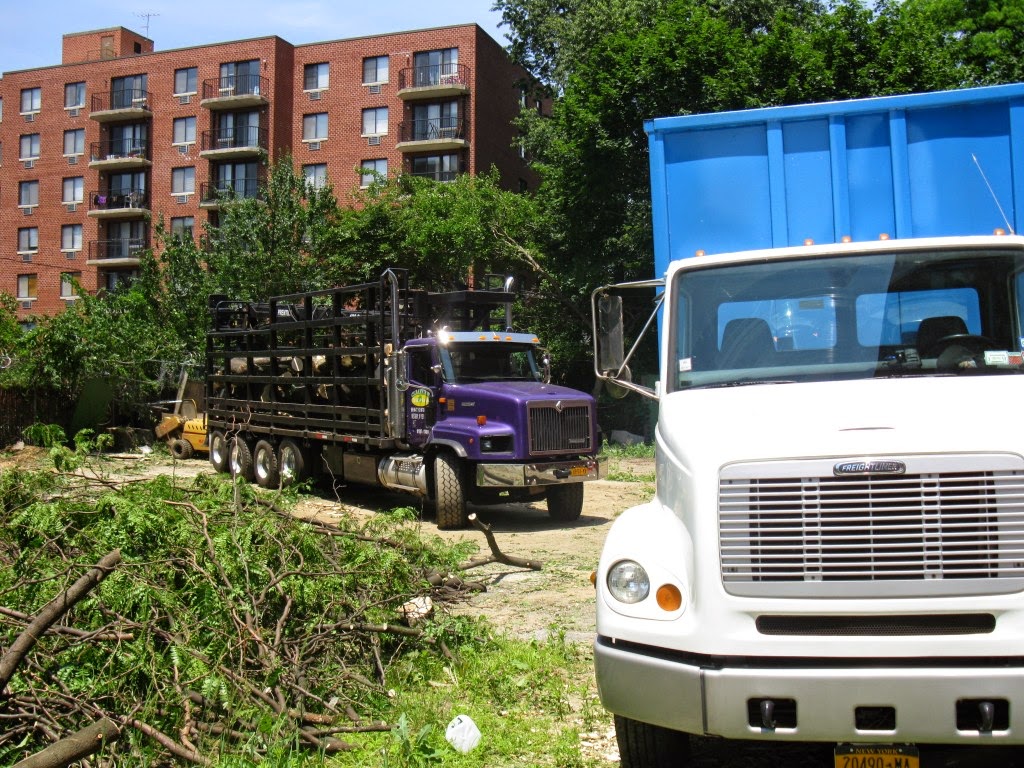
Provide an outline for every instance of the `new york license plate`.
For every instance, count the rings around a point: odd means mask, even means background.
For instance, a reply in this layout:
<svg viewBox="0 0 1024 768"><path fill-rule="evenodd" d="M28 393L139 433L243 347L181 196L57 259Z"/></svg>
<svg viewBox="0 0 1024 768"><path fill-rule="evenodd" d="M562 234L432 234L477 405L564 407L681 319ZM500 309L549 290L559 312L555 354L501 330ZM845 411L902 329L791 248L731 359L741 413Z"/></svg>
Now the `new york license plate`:
<svg viewBox="0 0 1024 768"><path fill-rule="evenodd" d="M834 752L835 768L920 768L918 748L908 745L875 745L841 744L836 747Z"/></svg>

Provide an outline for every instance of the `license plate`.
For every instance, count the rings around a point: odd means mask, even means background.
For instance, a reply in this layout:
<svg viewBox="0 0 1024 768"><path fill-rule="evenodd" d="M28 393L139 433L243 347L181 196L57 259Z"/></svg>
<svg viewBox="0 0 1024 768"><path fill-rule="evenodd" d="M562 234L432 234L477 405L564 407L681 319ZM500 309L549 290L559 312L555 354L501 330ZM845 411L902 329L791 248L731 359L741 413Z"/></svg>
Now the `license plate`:
<svg viewBox="0 0 1024 768"><path fill-rule="evenodd" d="M576 467L572 467L570 470L570 476L587 476L589 473L589 468L585 466L580 466Z"/></svg>
<svg viewBox="0 0 1024 768"><path fill-rule="evenodd" d="M834 768L920 768L919 753L916 747L909 745L864 745L840 744L834 749Z"/></svg>

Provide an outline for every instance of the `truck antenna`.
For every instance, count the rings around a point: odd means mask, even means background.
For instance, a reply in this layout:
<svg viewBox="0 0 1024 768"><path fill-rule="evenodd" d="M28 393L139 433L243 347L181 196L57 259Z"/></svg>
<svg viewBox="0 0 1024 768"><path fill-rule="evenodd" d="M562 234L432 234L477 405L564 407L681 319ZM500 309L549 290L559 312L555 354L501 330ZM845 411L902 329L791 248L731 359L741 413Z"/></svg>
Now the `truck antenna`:
<svg viewBox="0 0 1024 768"><path fill-rule="evenodd" d="M978 169L980 174L988 189L1003 219L1007 229L1011 235L1016 234L1003 209L976 156L973 152L971 155L973 161Z"/></svg>

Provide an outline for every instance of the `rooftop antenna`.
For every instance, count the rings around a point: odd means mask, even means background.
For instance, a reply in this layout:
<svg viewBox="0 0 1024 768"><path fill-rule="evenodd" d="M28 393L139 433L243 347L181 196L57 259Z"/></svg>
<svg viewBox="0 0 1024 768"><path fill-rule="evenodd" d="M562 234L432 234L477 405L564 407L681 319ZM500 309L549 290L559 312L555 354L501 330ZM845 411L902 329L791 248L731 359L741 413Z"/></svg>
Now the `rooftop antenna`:
<svg viewBox="0 0 1024 768"><path fill-rule="evenodd" d="M133 14L145 20L144 33L145 37L149 38L149 32L150 20L152 17L159 16L159 13L151 11L144 11Z"/></svg>

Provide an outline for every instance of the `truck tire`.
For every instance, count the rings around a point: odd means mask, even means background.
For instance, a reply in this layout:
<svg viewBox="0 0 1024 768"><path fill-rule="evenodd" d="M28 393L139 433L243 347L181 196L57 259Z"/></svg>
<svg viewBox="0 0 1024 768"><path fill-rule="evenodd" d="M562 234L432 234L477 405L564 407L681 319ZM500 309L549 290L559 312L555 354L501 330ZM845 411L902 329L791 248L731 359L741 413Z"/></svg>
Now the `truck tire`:
<svg viewBox="0 0 1024 768"><path fill-rule="evenodd" d="M621 768L685 768L689 760L689 740L686 734L661 727L633 720L618 715L614 717L616 734L619 750Z"/></svg>
<svg viewBox="0 0 1024 768"><path fill-rule="evenodd" d="M273 444L266 440L259 440L253 450L253 474L258 485L263 488L274 489L278 487L280 479L279 467L277 453Z"/></svg>
<svg viewBox="0 0 1024 768"><path fill-rule="evenodd" d="M168 448L172 456L178 460L186 460L192 457L193 453L193 446L186 440L182 438L174 438L168 442Z"/></svg>
<svg viewBox="0 0 1024 768"><path fill-rule="evenodd" d="M286 486L301 482L308 477L308 463L305 449L295 441L290 439L283 439L280 444L278 452L278 468L281 478L282 484Z"/></svg>
<svg viewBox="0 0 1024 768"><path fill-rule="evenodd" d="M436 456L434 465L436 494L436 520L439 529L446 530L464 528L468 521L468 517L460 461L449 453L442 452Z"/></svg>
<svg viewBox="0 0 1024 768"><path fill-rule="evenodd" d="M213 468L219 473L223 473L229 471L229 447L228 442L223 431L215 430L208 433L209 456L209 460Z"/></svg>
<svg viewBox="0 0 1024 768"><path fill-rule="evenodd" d="M230 441L229 460L229 468L232 475L242 478L248 481L252 481L254 476L252 451L249 445L244 438L240 436L236 436Z"/></svg>
<svg viewBox="0 0 1024 768"><path fill-rule="evenodd" d="M569 522L577 520L580 516L582 511L584 495L584 486L582 482L559 485L554 485L548 488L547 495L548 514L551 519L562 522Z"/></svg>

